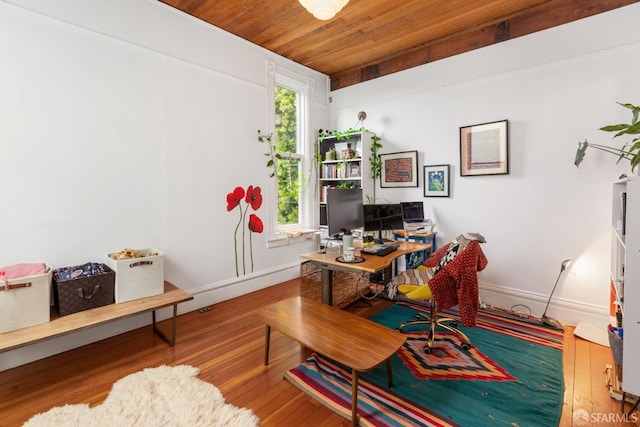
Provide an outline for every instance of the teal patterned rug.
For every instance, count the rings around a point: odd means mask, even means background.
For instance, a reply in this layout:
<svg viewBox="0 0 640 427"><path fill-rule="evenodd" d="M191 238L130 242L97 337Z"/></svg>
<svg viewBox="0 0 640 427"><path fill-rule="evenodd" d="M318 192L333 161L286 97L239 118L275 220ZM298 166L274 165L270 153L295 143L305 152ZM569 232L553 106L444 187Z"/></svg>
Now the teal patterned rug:
<svg viewBox="0 0 640 427"><path fill-rule="evenodd" d="M542 327L481 312L478 318L478 326L471 328L459 327L471 339L472 347L469 351L460 350L458 336L440 331L431 354L425 354L422 349L427 337L423 329L405 329L407 343L392 359L394 387L387 389L387 373L384 365L362 375L359 390L359 407L360 425L383 426L428 426L435 425L533 427L558 425L562 407L564 390L562 366L562 333ZM350 392L350 370L315 355L299 366L285 373L285 377L314 397L346 418L350 418L351 397ZM408 304L397 304L371 318L377 322L394 329L403 321L413 318L417 308Z"/></svg>

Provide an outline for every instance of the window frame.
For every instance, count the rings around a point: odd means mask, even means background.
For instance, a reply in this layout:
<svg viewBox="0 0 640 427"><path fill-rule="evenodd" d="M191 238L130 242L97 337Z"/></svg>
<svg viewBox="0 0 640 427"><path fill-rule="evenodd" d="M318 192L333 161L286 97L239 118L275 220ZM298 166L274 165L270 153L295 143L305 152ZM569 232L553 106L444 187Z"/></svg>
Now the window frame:
<svg viewBox="0 0 640 427"><path fill-rule="evenodd" d="M308 171L313 171L313 145L310 136L310 101L312 86L309 78L278 67L274 63L267 61L267 125L270 134L275 128L275 94L276 86L297 92L297 146L296 153L282 153L286 159L290 157L300 159L300 178L305 177L306 182L301 184L298 195L299 222L295 224L278 225L278 194L277 179L271 179L268 187L269 195L269 219L266 225L269 243L285 241L290 244L290 237L309 232L314 219L313 210L313 188L315 180L313 173L309 174Z"/></svg>

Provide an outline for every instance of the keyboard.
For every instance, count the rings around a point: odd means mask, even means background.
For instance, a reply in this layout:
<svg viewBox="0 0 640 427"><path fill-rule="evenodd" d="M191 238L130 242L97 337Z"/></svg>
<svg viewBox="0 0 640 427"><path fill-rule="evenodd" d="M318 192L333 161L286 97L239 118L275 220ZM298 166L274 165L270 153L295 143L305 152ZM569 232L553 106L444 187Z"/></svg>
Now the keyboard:
<svg viewBox="0 0 640 427"><path fill-rule="evenodd" d="M398 249L397 246L393 246L389 245L391 246L386 246L386 247L382 249L377 252L376 253L377 256L385 256L397 250Z"/></svg>

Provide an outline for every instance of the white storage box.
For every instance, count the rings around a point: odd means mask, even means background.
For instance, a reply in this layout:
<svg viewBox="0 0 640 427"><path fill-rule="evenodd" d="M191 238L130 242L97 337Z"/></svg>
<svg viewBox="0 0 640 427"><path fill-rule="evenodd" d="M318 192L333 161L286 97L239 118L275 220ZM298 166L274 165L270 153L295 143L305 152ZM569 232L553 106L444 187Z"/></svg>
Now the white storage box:
<svg viewBox="0 0 640 427"><path fill-rule="evenodd" d="M47 266L47 273L6 280L7 283L0 283L0 333L6 332L48 322L50 321L51 299L51 289L52 271L51 267Z"/></svg>
<svg viewBox="0 0 640 427"><path fill-rule="evenodd" d="M115 283L115 303L121 303L164 293L164 255L161 251L154 249L141 249L140 252L142 256L138 258L132 258L117 260L113 259L114 254L110 254L107 258L107 265L116 272Z"/></svg>

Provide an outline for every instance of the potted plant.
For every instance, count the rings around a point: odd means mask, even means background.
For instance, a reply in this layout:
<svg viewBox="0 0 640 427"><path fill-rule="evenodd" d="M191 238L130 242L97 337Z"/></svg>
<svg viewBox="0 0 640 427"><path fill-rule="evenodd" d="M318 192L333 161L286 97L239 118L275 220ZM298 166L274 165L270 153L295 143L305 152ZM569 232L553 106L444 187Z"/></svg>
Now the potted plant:
<svg viewBox="0 0 640 427"><path fill-rule="evenodd" d="M586 150L589 147L616 155L618 158L617 163L623 159L628 160L631 166L631 170L634 174L636 168L640 163L640 137L636 136L630 143L626 143L622 148L618 148L602 145L588 143L586 139L582 142L579 142L574 163L578 168L584 158ZM631 123L624 123L605 126L599 129L606 132L615 132L614 138L624 135L636 135L640 134L640 122L637 120L640 113L640 107L632 104L618 102L618 104L632 111L632 118Z"/></svg>

